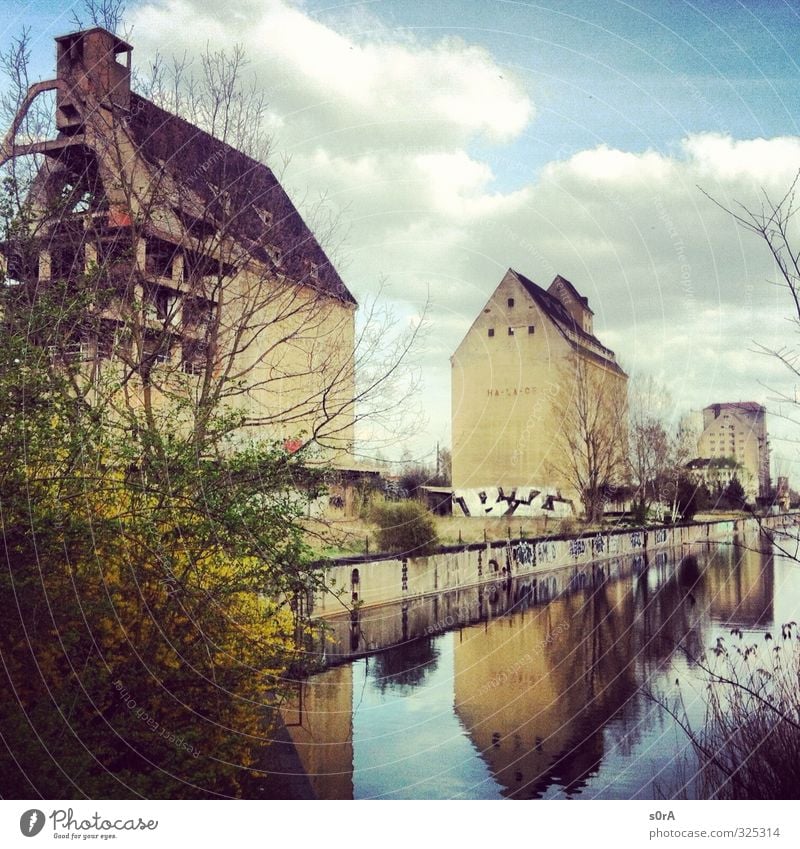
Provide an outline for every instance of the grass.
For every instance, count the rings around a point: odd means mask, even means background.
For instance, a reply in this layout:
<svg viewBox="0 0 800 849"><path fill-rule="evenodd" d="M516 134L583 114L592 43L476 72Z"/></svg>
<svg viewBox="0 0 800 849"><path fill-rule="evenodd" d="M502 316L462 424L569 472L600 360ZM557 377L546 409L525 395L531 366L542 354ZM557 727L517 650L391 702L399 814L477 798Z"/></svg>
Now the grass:
<svg viewBox="0 0 800 849"><path fill-rule="evenodd" d="M779 632L745 636L736 628L718 640L716 646L700 658L693 659L700 673L706 696L706 713L703 724L696 728L690 722L682 698L674 707L662 697L655 699L672 714L687 734L699 763L698 786L701 797L709 799L796 799L800 788L800 649L796 622L783 624Z"/></svg>

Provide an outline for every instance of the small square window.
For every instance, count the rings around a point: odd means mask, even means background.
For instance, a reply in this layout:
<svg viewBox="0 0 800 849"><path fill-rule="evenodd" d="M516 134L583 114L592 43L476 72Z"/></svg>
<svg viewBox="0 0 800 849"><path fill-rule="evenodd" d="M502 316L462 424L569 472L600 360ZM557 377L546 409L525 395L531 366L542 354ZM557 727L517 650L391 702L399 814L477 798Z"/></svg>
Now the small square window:
<svg viewBox="0 0 800 849"><path fill-rule="evenodd" d="M508 334L509 336L513 336L514 334L514 328L510 326L508 328Z"/></svg>
<svg viewBox="0 0 800 849"><path fill-rule="evenodd" d="M514 298L508 298L508 299L507 303L508 307L514 307Z"/></svg>
<svg viewBox="0 0 800 849"><path fill-rule="evenodd" d="M529 325L528 328L528 333L529 335L533 335L535 331L535 327L533 325Z"/></svg>
<svg viewBox="0 0 800 849"><path fill-rule="evenodd" d="M495 332L494 329L495 328L489 328L488 331L488 335L489 337L493 337Z"/></svg>

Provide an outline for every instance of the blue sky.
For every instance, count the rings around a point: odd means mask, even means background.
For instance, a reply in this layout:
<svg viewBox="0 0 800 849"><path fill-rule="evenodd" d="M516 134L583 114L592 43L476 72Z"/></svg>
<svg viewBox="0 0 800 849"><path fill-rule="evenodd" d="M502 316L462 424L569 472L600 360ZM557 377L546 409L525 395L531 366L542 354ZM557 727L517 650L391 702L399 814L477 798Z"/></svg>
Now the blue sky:
<svg viewBox="0 0 800 849"><path fill-rule="evenodd" d="M800 7L786 2L623 2L528 3L517 0L444 0L434 3L381 0L362 4L318 2L299 4L309 15L360 40L385 38L384 26L429 43L452 36L483 46L494 56L500 71L506 70L521 78L536 104L536 119L521 137L503 149L502 158L490 145L475 145L475 151L491 160L496 155L498 185L508 188L523 179L517 168L503 168L504 159L520 160L533 168L600 143L630 151L668 150L687 133L715 130L741 138L797 134L800 111L800 67L796 59L796 41L800 28ZM81 3L37 2L23 4L2 0L4 45L25 25L33 27L34 65L43 77L52 72L54 36L73 29L73 13L81 14ZM162 50L182 49L181 40L165 36ZM130 13L140 4L130 3Z"/></svg>
<svg viewBox="0 0 800 849"><path fill-rule="evenodd" d="M625 370L654 375L668 385L677 411L718 401L753 400L768 403L779 471L799 468L775 398L796 388L775 362L751 353L756 343L776 347L795 343L786 293L768 283L774 271L762 244L744 234L699 191L698 185L725 203L755 201L762 186L774 194L787 186L800 166L800 69L796 60L800 15L798 6L781 2L596 2L540 3L484 1L328 3L311 0L244 0L225 10L209 0L155 0L127 7L135 65L144 66L155 53L198 55L205 46L245 45L257 81L268 94L275 149L292 157L284 182L301 205L324 191L344 224L338 259L347 282L362 301L376 291L380 279L401 323L415 321L429 295L431 331L421 354L427 424L410 444L420 456L449 440L449 357L509 265L547 287L556 272L568 277L591 300L599 339L616 350ZM73 29L69 3L3 4L3 45L25 24L33 26L36 76L52 74L53 36Z"/></svg>

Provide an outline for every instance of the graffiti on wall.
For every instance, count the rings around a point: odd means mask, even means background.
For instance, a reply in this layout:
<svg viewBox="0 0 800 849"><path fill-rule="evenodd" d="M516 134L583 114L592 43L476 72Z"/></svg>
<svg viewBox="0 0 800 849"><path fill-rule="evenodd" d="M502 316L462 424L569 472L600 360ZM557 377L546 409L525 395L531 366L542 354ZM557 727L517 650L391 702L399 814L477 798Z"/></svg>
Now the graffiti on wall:
<svg viewBox="0 0 800 849"><path fill-rule="evenodd" d="M535 562L535 551L534 546L527 542L521 542L512 548L512 557L513 561L521 565L533 565Z"/></svg>
<svg viewBox="0 0 800 849"><path fill-rule="evenodd" d="M573 539L569 541L569 552L571 556L576 558L586 553L586 541L583 539Z"/></svg>
<svg viewBox="0 0 800 849"><path fill-rule="evenodd" d="M536 560L537 564L555 562L557 558L557 547L555 542L541 542L536 544Z"/></svg>

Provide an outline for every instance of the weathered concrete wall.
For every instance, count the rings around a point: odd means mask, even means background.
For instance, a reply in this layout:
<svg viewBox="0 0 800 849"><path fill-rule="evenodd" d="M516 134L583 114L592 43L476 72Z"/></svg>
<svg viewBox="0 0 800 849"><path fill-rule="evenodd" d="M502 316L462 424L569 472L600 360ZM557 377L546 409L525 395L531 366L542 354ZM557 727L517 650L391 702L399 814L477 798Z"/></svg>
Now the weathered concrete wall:
<svg viewBox="0 0 800 849"><path fill-rule="evenodd" d="M357 602L359 608L405 601L430 595L499 581L509 577L521 577L559 568L573 567L605 560L709 541L734 538L759 531L757 520L741 519L644 529L629 529L582 535L570 538L557 537L525 540L513 540L446 548L426 557L376 557L349 558L330 562L324 566L326 590L320 590L314 597L313 613L318 616L332 616L352 607ZM762 520L770 528L785 522L793 525L800 516L786 514Z"/></svg>

